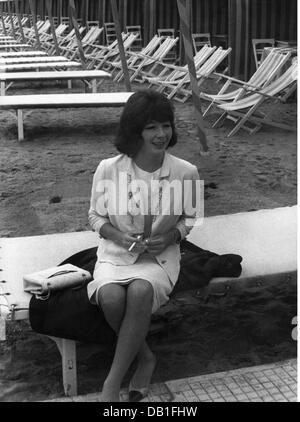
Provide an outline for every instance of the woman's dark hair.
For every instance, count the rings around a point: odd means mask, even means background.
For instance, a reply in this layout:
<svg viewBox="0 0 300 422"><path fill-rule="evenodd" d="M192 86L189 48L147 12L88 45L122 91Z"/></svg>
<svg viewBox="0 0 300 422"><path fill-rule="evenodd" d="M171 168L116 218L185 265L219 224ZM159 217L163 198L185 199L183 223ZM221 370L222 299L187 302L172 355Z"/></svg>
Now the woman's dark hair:
<svg viewBox="0 0 300 422"><path fill-rule="evenodd" d="M126 154L131 157L134 157L141 147L143 142L142 136L141 135L146 125L152 121L165 122L169 121L172 128L172 136L170 141L168 147L175 145L177 141L177 135L174 124L174 111L171 102L162 94L149 89L147 90L141 90L135 93L130 97L125 106L121 116L118 130L115 142L115 146L119 152Z"/></svg>

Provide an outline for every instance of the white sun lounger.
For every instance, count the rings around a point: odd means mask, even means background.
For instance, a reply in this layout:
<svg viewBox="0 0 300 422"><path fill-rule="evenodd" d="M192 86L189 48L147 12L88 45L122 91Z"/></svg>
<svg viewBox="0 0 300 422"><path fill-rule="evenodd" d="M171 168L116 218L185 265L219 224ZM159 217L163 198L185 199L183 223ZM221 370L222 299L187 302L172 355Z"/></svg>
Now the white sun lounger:
<svg viewBox="0 0 300 422"><path fill-rule="evenodd" d="M33 63L43 63L62 62L66 62L70 61L63 56L40 56L36 57L32 56L27 57L23 56L21 57L0 57L0 68L3 66L12 64Z"/></svg>
<svg viewBox="0 0 300 422"><path fill-rule="evenodd" d="M21 57L32 57L43 56L47 56L47 53L44 51L35 50L33 51L17 51L1 52L0 50L0 58Z"/></svg>
<svg viewBox="0 0 300 422"><path fill-rule="evenodd" d="M16 42L17 41L13 38L3 38L5 39L0 38L0 42L1 46L3 44L11 45L9 44L15 44Z"/></svg>
<svg viewBox="0 0 300 422"><path fill-rule="evenodd" d="M204 219L203 225L194 227L187 239L202 248L220 254L234 253L242 256L242 275L238 278L214 278L207 287L212 290L219 285L238 286L253 285L257 287L276 282L281 283L291 280L297 269L297 255L296 251L297 235L297 206L287 207L234 214L209 217ZM82 250L97 246L98 236L92 231L13 238L0 238L0 252L2 272L0 290L2 284L2 297L0 294L0 310L2 314L2 321L12 315L16 320L27 319L29 315L28 310L31 296L23 291L23 275L55 266L72 255ZM51 337L57 344L62 356L63 382L66 395L77 395L76 359L76 341Z"/></svg>
<svg viewBox="0 0 300 422"><path fill-rule="evenodd" d="M77 68L82 67L82 64L78 62L74 61L70 61L64 60L66 61L44 62L18 63L14 64L0 65L0 72L7 72L31 70L37 70L53 68L60 69Z"/></svg>
<svg viewBox="0 0 300 422"><path fill-rule="evenodd" d="M32 50L32 46L28 44L13 43L9 43L7 44L0 44L0 52L2 48L3 49L18 49L31 48Z"/></svg>
<svg viewBox="0 0 300 422"><path fill-rule="evenodd" d="M71 94L58 94L36 95L28 95L4 96L0 97L0 110L4 109L8 110L13 109L17 110L18 132L18 137L19 141L24 140L23 117L23 109L30 109L43 108L47 109L54 108L74 108L97 107L119 107L124 106L128 99L134 92L113 92L113 93Z"/></svg>
<svg viewBox="0 0 300 422"><path fill-rule="evenodd" d="M91 84L93 93L97 93L97 81L111 78L111 74L107 72L100 70L74 70L72 71L54 71L32 72L16 72L0 73L0 95L4 96L6 91L10 86L16 82L24 82L40 81L44 80L48 81L53 80L73 80L80 79L86 81L91 81Z"/></svg>

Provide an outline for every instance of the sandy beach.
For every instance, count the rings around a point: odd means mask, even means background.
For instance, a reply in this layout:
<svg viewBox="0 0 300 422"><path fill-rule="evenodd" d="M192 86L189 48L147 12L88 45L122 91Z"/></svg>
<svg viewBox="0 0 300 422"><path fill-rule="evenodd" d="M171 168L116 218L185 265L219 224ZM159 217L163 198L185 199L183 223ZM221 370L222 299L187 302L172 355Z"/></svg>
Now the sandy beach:
<svg viewBox="0 0 300 422"><path fill-rule="evenodd" d="M14 237L89 230L87 215L93 174L100 160L117 154L113 144L121 109L54 109L50 110L35 110L25 117L25 141L18 143L16 118L11 112L1 111L0 124L0 185L0 237ZM262 288L258 290L247 289L239 294L213 298L208 302L200 295L172 302L172 311L158 330L149 336L149 341L158 358L158 364L153 377L154 382L273 362L296 357L297 345L291 336L291 320L297 314L296 287L285 285ZM265 126L256 134L252 136L242 130L231 138L225 138L233 124L228 121L222 128L212 129L211 125L217 116L214 112L204 121L210 155L201 157L192 101L183 104L174 102L179 140L171 153L196 165L205 184L205 216L211 216L293 205L297 204L297 133ZM54 343L49 339L32 331L27 321L8 325L8 342L0 342L0 401L30 401L50 399L63 396L60 355ZM81 343L78 347L78 377L80 394L99 391L110 365L112 349ZM276 103L271 106L273 119L295 126L297 119L297 107L295 95L284 104ZM36 84L21 88L11 88L8 93L44 93L67 92L66 85ZM105 81L98 90L105 91L123 91L126 87ZM74 85L74 92L82 92L82 85ZM214 91L215 87L210 84L205 89ZM125 386L128 381L131 371L123 382Z"/></svg>

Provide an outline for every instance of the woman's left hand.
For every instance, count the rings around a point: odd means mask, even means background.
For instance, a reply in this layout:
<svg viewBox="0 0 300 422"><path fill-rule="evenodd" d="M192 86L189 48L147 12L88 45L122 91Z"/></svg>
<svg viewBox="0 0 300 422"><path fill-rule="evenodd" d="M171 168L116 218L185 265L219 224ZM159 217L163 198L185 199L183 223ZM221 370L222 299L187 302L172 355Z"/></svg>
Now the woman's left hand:
<svg viewBox="0 0 300 422"><path fill-rule="evenodd" d="M155 255L158 255L164 251L170 244L174 243L174 234L173 230L168 232L164 234L154 236L144 240L144 244L146 245L147 249L148 252Z"/></svg>

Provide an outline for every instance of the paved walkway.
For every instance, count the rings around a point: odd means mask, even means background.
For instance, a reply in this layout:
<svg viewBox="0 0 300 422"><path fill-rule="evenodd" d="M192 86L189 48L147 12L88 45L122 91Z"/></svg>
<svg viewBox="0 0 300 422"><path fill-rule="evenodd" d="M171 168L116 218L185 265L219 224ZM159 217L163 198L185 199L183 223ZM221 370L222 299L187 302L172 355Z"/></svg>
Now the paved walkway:
<svg viewBox="0 0 300 422"><path fill-rule="evenodd" d="M293 359L266 365L249 367L217 373L205 375L170 381L163 383L151 384L148 397L143 402L297 402L297 359ZM71 402L95 402L99 401L99 393L78 396L71 398L62 398L50 401ZM127 403L128 399L127 389L121 391L121 400Z"/></svg>

